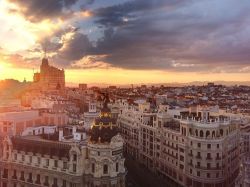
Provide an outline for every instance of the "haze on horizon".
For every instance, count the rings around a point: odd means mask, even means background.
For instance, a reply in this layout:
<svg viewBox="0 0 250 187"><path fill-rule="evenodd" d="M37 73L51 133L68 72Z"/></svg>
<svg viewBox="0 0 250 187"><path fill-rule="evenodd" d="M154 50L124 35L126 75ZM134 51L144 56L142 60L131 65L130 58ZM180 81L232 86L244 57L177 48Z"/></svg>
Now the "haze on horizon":
<svg viewBox="0 0 250 187"><path fill-rule="evenodd" d="M0 79L12 78L20 80L32 80L33 72L38 70L45 50L51 64L66 69L66 81L74 83L106 83L115 84L148 83L184 82L201 81L250 81L250 11L250 1L244 0L240 2L233 0L196 0L190 1L174 0L54 0L0 0Z"/></svg>

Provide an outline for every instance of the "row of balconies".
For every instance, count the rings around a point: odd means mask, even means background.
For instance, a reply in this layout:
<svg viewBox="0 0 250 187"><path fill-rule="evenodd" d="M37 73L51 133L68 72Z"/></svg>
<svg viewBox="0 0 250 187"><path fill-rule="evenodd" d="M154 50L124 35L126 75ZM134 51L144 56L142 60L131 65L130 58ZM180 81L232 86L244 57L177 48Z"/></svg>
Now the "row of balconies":
<svg viewBox="0 0 250 187"><path fill-rule="evenodd" d="M60 172L66 172L75 173L77 172L77 168L76 166L71 168L72 167L69 167L70 163L72 166L77 163L76 161L68 162L60 160L53 159L53 160L49 158L33 157L29 155L30 159L28 162L25 158L26 155L21 154L21 160L16 156L15 156L11 158L6 158L8 157L3 158L3 161L7 162L8 161L19 164L33 166L38 168L49 169L54 170ZM34 158L37 158L37 162L34 162ZM54 164L50 163L54 160Z"/></svg>
<svg viewBox="0 0 250 187"><path fill-rule="evenodd" d="M207 160L222 160L220 159L225 158L224 154L223 157L219 156L217 156L214 158L210 157L212 156L208 157L203 157ZM196 155L195 158L198 159L202 159L202 156L200 155ZM194 156L193 153L188 153L188 156L193 157Z"/></svg>
<svg viewBox="0 0 250 187"><path fill-rule="evenodd" d="M224 168L220 166L218 167L206 167L198 165L195 165L196 170L197 169L206 170L221 170ZM191 164L190 162L189 164ZM192 166L193 166L193 165L192 164Z"/></svg>
<svg viewBox="0 0 250 187"><path fill-rule="evenodd" d="M18 181L28 183L32 185L45 186L50 186L50 182L52 183L51 187L57 187L61 186L62 187L66 187L67 185L67 184L66 180L60 181L61 185L58 185L57 182L58 179L53 178L53 180L49 180L49 178L48 176L44 176L42 179L40 175L38 175L35 177L30 174L26 176L25 176L24 172L21 172L18 177L16 172L15 172L11 178L9 178L8 173L4 172L2 176L2 178L7 180L10 179L14 181ZM73 184L72 182L71 184Z"/></svg>

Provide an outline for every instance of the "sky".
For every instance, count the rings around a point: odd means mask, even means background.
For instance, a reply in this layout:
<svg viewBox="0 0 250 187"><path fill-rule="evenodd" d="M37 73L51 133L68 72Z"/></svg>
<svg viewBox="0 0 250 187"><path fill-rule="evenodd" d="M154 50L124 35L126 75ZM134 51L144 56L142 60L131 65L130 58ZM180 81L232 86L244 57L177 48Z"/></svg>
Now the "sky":
<svg viewBox="0 0 250 187"><path fill-rule="evenodd" d="M121 84L182 82L203 81L250 81L250 0L244 0L239 1L231 0L99 0L0 0L0 79L13 78L20 80L32 80L33 72L39 71L39 65L46 52L51 65L66 69L66 81L72 83L98 83Z"/></svg>

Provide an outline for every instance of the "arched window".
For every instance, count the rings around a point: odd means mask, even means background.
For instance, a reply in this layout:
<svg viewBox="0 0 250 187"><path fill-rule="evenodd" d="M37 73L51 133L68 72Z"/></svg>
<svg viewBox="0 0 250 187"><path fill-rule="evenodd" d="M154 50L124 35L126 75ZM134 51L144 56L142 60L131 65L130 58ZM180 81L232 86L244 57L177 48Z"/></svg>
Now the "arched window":
<svg viewBox="0 0 250 187"><path fill-rule="evenodd" d="M220 135L223 136L223 129L220 129Z"/></svg>
<svg viewBox="0 0 250 187"><path fill-rule="evenodd" d="M77 161L77 153L74 152L72 158L73 161Z"/></svg>
<svg viewBox="0 0 250 187"><path fill-rule="evenodd" d="M200 137L203 137L203 132L204 131L200 130Z"/></svg>
<svg viewBox="0 0 250 187"><path fill-rule="evenodd" d="M215 137L215 131L212 131L212 137Z"/></svg>
<svg viewBox="0 0 250 187"><path fill-rule="evenodd" d="M196 128L195 133L195 135L198 136L198 130Z"/></svg>
<svg viewBox="0 0 250 187"><path fill-rule="evenodd" d="M107 174L108 172L108 166L109 165L105 164L103 166L103 174Z"/></svg>
<svg viewBox="0 0 250 187"><path fill-rule="evenodd" d="M210 131L206 131L206 137L210 136Z"/></svg>

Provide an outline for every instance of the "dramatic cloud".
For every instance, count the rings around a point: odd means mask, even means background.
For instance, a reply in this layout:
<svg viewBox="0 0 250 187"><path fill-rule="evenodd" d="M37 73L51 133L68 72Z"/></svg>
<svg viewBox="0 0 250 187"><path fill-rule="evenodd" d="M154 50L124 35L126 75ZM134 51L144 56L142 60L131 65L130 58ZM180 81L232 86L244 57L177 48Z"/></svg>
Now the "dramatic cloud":
<svg viewBox="0 0 250 187"><path fill-rule="evenodd" d="M53 26L53 19L62 21L43 36L36 34L31 40L30 45L37 44L28 52L36 54L45 50L47 51L54 62L64 67L77 68L111 68L115 67L134 70L163 70L177 72L238 72L245 73L249 72L250 46L250 1L244 0L240 2L233 0L194 0L190 1L176 0L111 0L109 1L93 0L6 0L19 6L10 8L14 14L19 13L27 20L33 22L39 22L50 19L48 25ZM38 56L32 55L28 59L36 58Z"/></svg>
<svg viewBox="0 0 250 187"><path fill-rule="evenodd" d="M58 50L56 55L53 56L54 61L58 63L63 66L69 66L77 61L81 60L82 58L91 53L93 47L91 43L86 35L81 33L76 30L65 34L66 35L63 35L61 39L62 41L62 47Z"/></svg>
<svg viewBox="0 0 250 187"><path fill-rule="evenodd" d="M14 3L18 5L17 7L10 10L10 11L15 12L21 13L23 15L29 20L35 22L39 22L44 19L59 18L63 18L69 16L71 13L70 9L72 5L73 5L79 0L8 0L9 2Z"/></svg>
<svg viewBox="0 0 250 187"><path fill-rule="evenodd" d="M104 60L113 66L131 69L165 69L175 71L206 71L210 70L219 71L218 68L222 68L221 71L230 71L234 68L239 66L248 71L249 63L250 37L249 16L250 1L245 1L241 3L232 0L226 1L218 1L214 0L208 1L191 1L183 3L183 1L145 1L139 0L126 2L118 5L98 9L93 12L96 17L96 23L104 27L104 36L97 43L96 54L109 54ZM238 69L234 69L234 71L243 71Z"/></svg>

